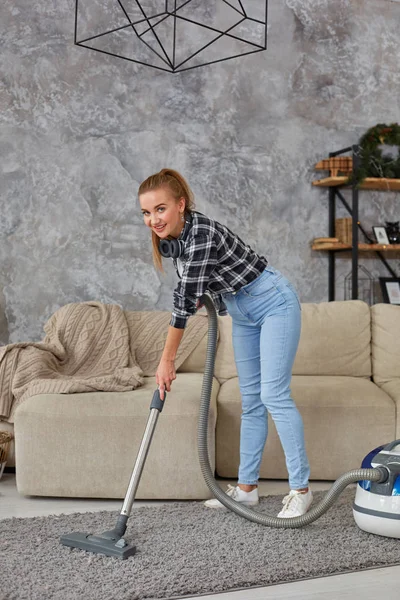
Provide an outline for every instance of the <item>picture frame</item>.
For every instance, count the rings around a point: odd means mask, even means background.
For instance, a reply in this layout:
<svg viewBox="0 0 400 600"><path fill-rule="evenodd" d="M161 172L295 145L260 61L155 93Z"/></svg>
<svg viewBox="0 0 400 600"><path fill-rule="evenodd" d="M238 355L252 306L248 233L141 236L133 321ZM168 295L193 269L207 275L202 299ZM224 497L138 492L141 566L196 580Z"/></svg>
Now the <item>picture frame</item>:
<svg viewBox="0 0 400 600"><path fill-rule="evenodd" d="M387 303L400 306L400 278L383 278L379 278L384 302Z"/></svg>
<svg viewBox="0 0 400 600"><path fill-rule="evenodd" d="M379 244L389 245L390 243L387 235L386 228L383 226L374 226L372 229L377 242Z"/></svg>

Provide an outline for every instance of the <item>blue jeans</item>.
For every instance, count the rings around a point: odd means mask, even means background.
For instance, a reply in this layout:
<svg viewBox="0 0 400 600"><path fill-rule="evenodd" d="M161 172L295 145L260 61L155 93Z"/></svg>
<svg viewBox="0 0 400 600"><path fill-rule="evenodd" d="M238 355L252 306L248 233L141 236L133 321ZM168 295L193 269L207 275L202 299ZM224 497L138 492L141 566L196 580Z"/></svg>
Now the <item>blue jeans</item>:
<svg viewBox="0 0 400 600"><path fill-rule="evenodd" d="M300 337L301 323L301 309L298 297L294 289L287 279L277 270L268 266L261 275L235 293L224 294L223 299L232 318L233 334L233 345L242 399L242 409L240 443L240 461L238 483L251 485L257 484L262 456L268 433L268 411L274 421L285 455L291 490L308 487L310 469L306 453L302 418L291 396L290 385L293 365Z"/></svg>

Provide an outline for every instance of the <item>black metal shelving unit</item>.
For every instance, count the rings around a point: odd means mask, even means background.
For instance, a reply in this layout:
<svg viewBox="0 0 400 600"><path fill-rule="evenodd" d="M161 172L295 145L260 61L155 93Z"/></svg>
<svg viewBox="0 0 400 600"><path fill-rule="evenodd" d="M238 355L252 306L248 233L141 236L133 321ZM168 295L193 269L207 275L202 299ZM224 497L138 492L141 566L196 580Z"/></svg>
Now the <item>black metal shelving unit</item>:
<svg viewBox="0 0 400 600"><path fill-rule="evenodd" d="M352 219L352 238L351 251L352 273L352 299L358 299L358 279L359 245L359 231L361 231L368 243L374 244L375 242L366 233L359 220L359 194L361 190L357 186L355 177L351 187L351 196L352 200L351 207L341 192L345 184L332 186L329 187L329 237L335 237L336 200L339 199L348 212ZM337 252L348 252L349 248L328 249L329 262L328 263L328 300L332 302L335 298L335 260ZM350 152L352 153L353 171L356 173L359 166L359 145L352 145L352 146L333 152L329 153L329 158L335 157ZM371 249L371 252L375 252L390 274L394 278L399 277L391 267L383 255L381 251Z"/></svg>

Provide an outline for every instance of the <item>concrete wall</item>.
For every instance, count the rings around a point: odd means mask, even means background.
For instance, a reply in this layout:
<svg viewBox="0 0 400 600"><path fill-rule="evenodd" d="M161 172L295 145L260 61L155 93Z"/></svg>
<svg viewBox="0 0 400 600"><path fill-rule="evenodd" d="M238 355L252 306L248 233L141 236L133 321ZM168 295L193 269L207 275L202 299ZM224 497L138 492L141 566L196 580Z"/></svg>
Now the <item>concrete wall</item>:
<svg viewBox="0 0 400 600"><path fill-rule="evenodd" d="M170 264L162 277L152 267L149 233L143 225L136 196L139 182L165 165L180 170L192 184L199 210L227 224L294 282L303 302L327 301L327 255L310 251L311 238L327 234L328 192L311 187L311 181L323 174L314 171L314 164L332 151L357 142L363 132L377 123L399 121L400 3L387 0L269 0L268 51L173 75L73 45L75 1L66 0L43 3L22 0L1 1L0 110L0 343L42 339L44 322L60 305L93 299L121 305L128 309L170 309L175 276ZM366 228L400 218L400 195L393 193L362 193L361 220ZM337 274L337 299L343 299L343 277L351 270L348 258L340 258ZM362 261L376 277L387 272L372 258ZM216 7L217 0L202 3L211 15L229 7ZM390 263L399 271L399 256ZM106 12L112 0L101 0Z"/></svg>

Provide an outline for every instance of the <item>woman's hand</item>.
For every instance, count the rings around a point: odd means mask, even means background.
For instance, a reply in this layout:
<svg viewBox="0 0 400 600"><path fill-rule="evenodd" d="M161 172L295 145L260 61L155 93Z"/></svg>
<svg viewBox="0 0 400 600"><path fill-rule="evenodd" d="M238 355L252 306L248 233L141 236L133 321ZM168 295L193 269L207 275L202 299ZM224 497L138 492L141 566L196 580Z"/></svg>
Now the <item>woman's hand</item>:
<svg viewBox="0 0 400 600"><path fill-rule="evenodd" d="M164 392L166 391L170 392L171 388L171 384L176 378L175 364L173 360L165 359L161 359L156 372L156 382L159 387L161 400L164 400Z"/></svg>

